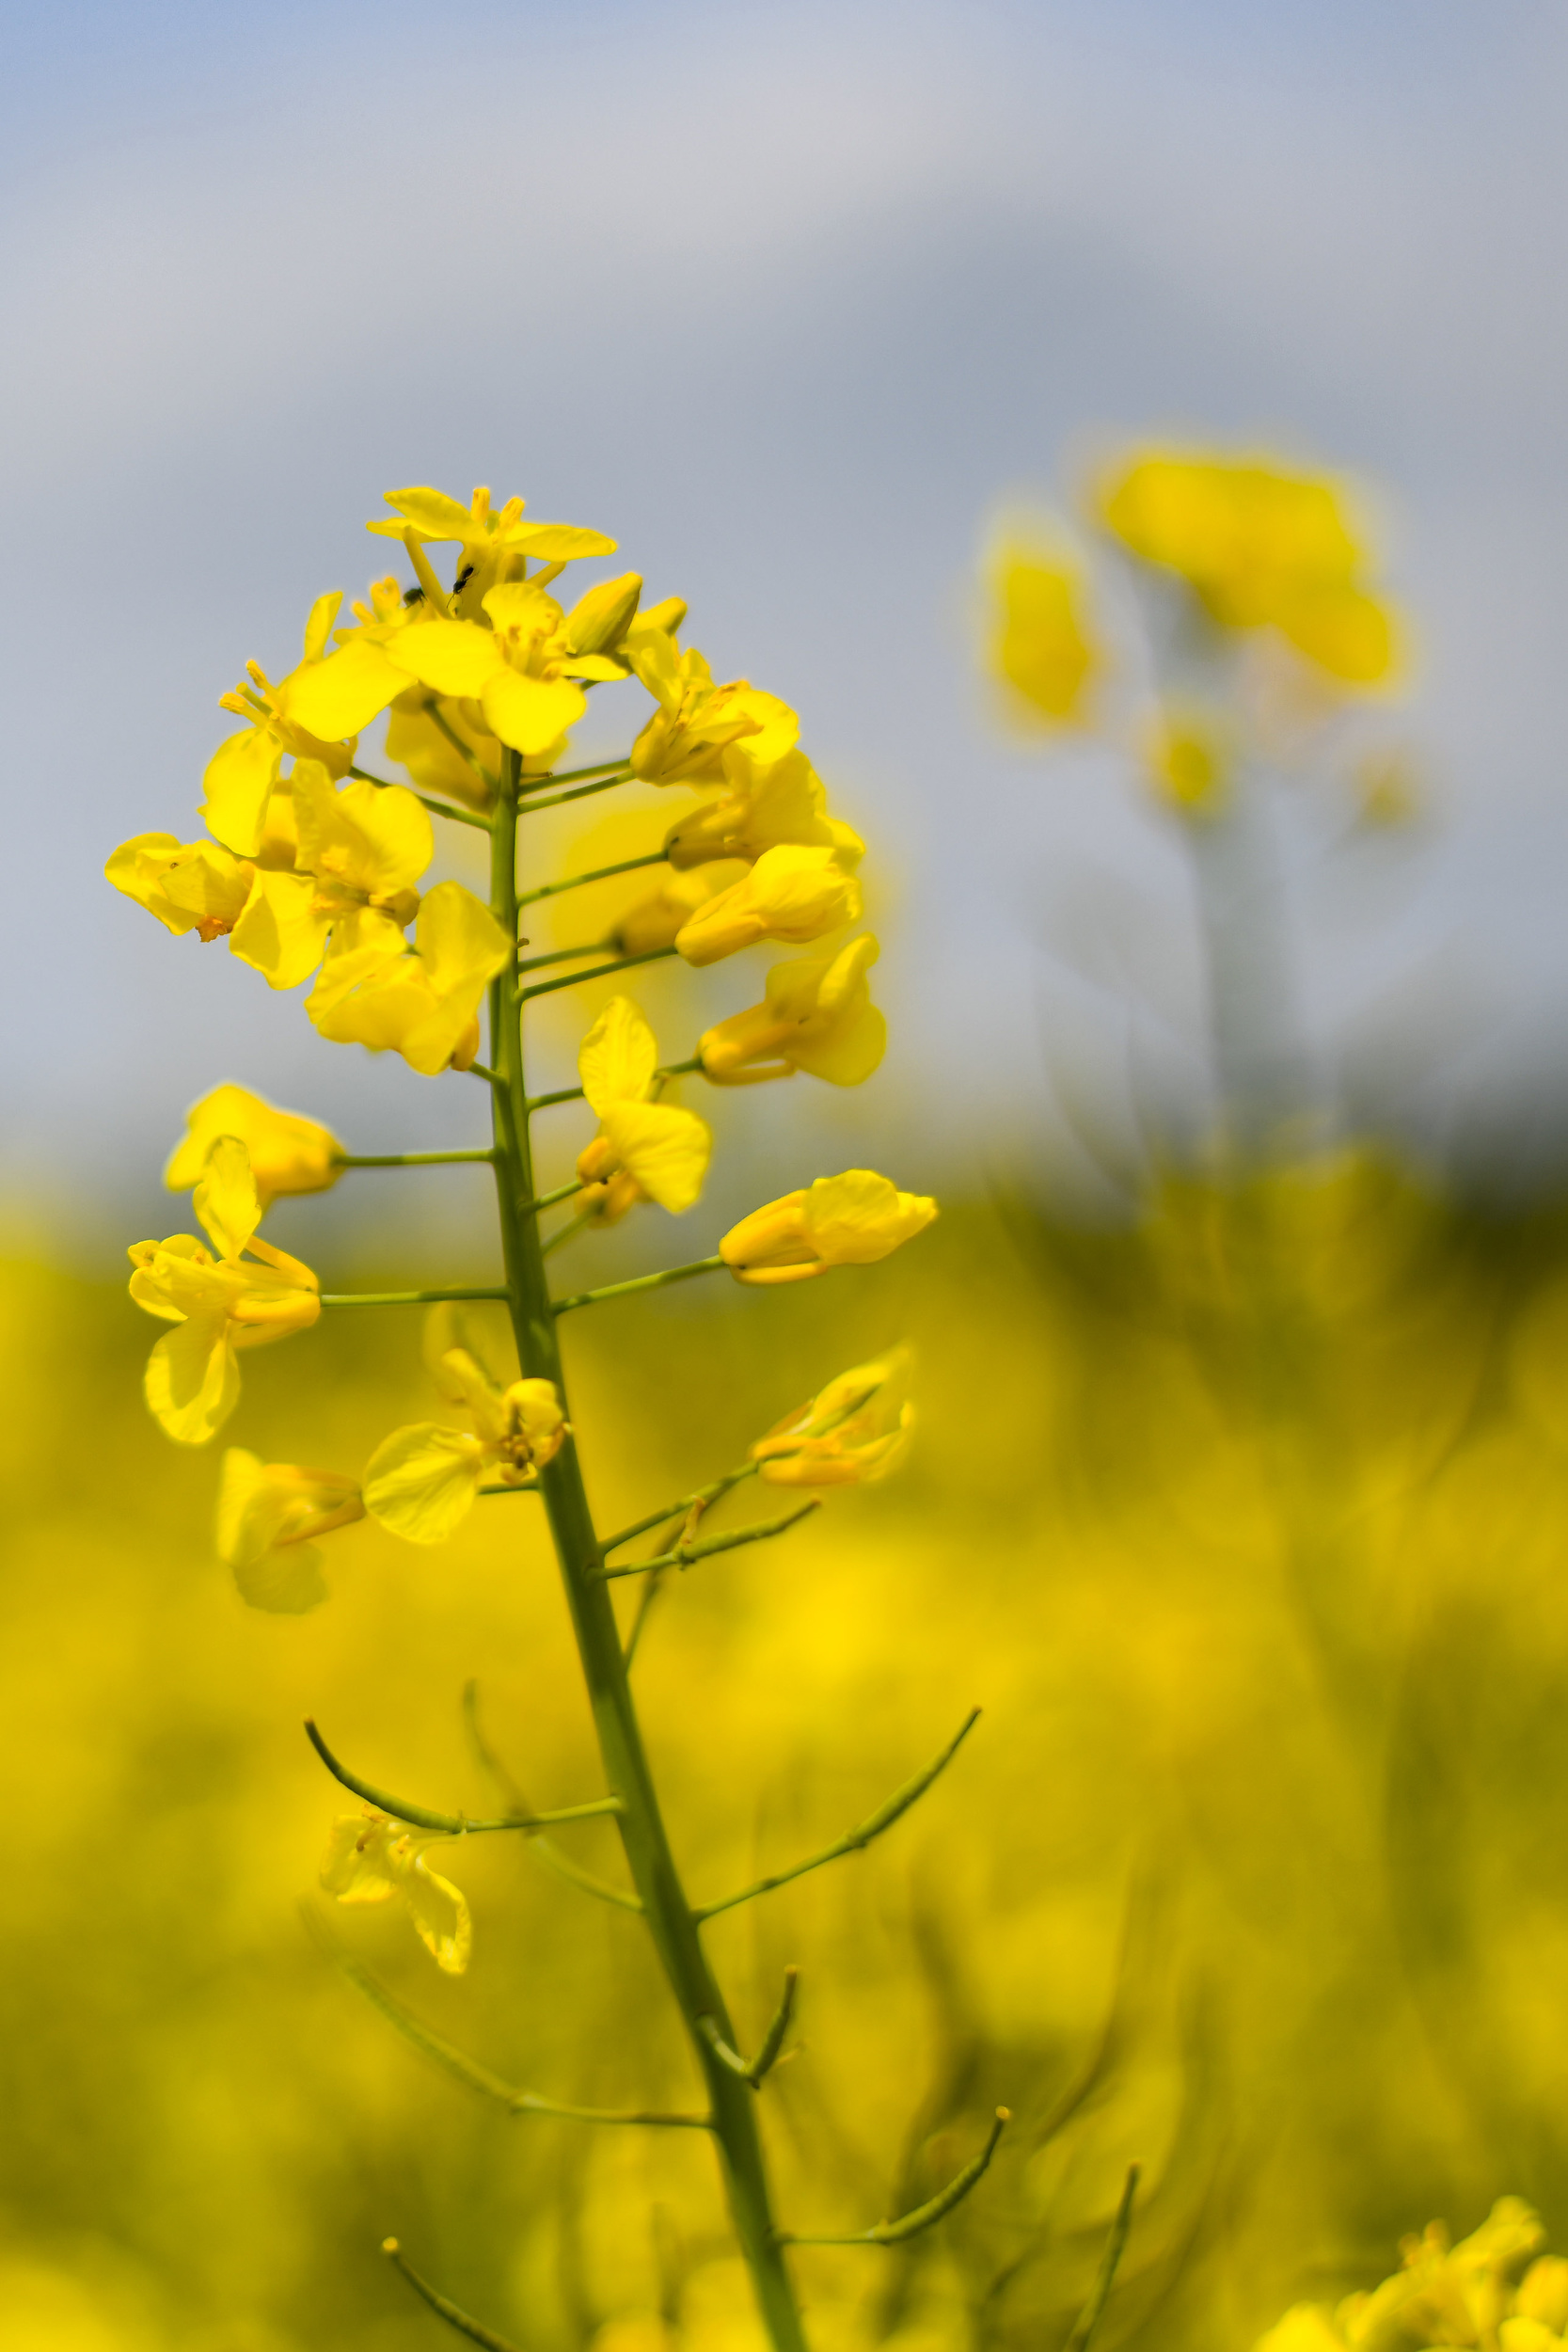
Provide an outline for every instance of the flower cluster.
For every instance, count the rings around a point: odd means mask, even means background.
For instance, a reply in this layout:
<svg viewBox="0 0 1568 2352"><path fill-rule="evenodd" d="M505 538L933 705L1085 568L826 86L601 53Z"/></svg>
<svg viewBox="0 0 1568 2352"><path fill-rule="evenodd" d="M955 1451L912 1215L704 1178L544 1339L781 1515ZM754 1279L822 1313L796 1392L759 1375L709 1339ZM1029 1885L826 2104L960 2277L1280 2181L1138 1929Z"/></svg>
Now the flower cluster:
<svg viewBox="0 0 1568 2352"><path fill-rule="evenodd" d="M1402 2242L1402 2268L1371 2291L1354 2293L1334 2308L1310 2302L1294 2306L1259 2343L1256 2352L1421 2352L1421 2347L1497 2346L1500 2352L1559 2352L1568 2335L1568 2260L1540 2255L1546 2236L1536 2212L1519 2197L1504 2197L1476 2232L1454 2246L1440 2221Z"/></svg>
<svg viewBox="0 0 1568 2352"><path fill-rule="evenodd" d="M1132 564L1138 585L1176 605L1151 632L1154 695L1139 692L1134 664L1098 620L1091 571L1075 543L1061 533L1015 524L999 535L988 564L995 616L988 653L1015 721L1039 727L1087 727L1129 702L1130 747L1152 790L1175 812L1196 818L1221 805L1241 751L1229 679L1234 658L1244 656L1264 731L1278 737L1303 711L1312 716L1392 683L1402 668L1401 632L1390 606L1370 582L1369 548L1344 485L1257 457L1145 447L1102 470L1086 498L1087 524Z"/></svg>

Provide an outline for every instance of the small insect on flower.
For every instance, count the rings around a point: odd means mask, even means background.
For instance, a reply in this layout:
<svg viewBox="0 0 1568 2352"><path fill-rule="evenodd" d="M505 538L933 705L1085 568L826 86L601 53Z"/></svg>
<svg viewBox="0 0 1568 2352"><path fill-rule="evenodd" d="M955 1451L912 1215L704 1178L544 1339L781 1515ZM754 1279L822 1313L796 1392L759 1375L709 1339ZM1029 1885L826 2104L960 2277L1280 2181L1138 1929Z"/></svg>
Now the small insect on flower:
<svg viewBox="0 0 1568 2352"><path fill-rule="evenodd" d="M372 1454L364 1477L364 1502L371 1515L392 1533L417 1543L442 1542L468 1513L488 1477L513 1489L535 1484L539 1469L552 1461L570 1433L554 1386L547 1379L519 1379L502 1391L470 1349L453 1346L441 1353L433 1368L446 1400L466 1409L473 1428L467 1432L431 1422L409 1425L392 1432Z"/></svg>
<svg viewBox="0 0 1568 2352"><path fill-rule="evenodd" d="M472 1949L471 1917L466 1898L450 1881L431 1870L423 1857L434 1838L367 1804L360 1814L337 1817L320 1871L321 1887L343 1904L379 1904L399 1898L406 1906L416 1931L444 1973L464 1974Z"/></svg>

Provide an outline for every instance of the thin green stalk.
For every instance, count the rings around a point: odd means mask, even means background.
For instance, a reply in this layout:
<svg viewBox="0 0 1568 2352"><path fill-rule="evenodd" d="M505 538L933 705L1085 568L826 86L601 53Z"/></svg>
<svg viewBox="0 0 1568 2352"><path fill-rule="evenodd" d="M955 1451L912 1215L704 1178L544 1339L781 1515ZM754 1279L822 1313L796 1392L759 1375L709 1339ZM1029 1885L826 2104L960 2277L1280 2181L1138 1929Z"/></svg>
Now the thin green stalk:
<svg viewBox="0 0 1568 2352"><path fill-rule="evenodd" d="M578 800L634 780L630 769L604 777L600 781L581 784L564 791L554 792L543 798L530 797L522 802L516 812L521 815L529 815L545 809Z"/></svg>
<svg viewBox="0 0 1568 2352"><path fill-rule="evenodd" d="M568 975L515 990L515 997L519 1003L529 998L655 961L674 956L678 951L673 945L618 958L587 971Z"/></svg>
<svg viewBox="0 0 1568 2352"><path fill-rule="evenodd" d="M562 1089L530 1098L527 1106L530 1115L541 1109L584 1099L585 1089L580 1086ZM656 1070L654 1076L656 1082L664 1082L680 1075L695 1073L704 1068L701 1056Z"/></svg>
<svg viewBox="0 0 1568 2352"><path fill-rule="evenodd" d="M1129 2167L1120 2201L1110 2230L1090 2296L1064 2347L1064 2352L1086 2352L1099 2328L1121 2260L1132 2223L1132 2210L1142 2169L1136 2162Z"/></svg>
<svg viewBox="0 0 1568 2352"><path fill-rule="evenodd" d="M422 2279L406 2261L395 2236L383 2241L382 2250L420 2298L455 2331L483 2347L483 2352L515 2352L515 2347L464 2312Z"/></svg>
<svg viewBox="0 0 1568 2352"><path fill-rule="evenodd" d="M341 1154L336 1164L344 1168L372 1168L417 1167L467 1163L494 1163L494 1147L471 1149L384 1154Z"/></svg>
<svg viewBox="0 0 1568 2352"><path fill-rule="evenodd" d="M512 1294L506 1288L465 1286L411 1291L365 1294L322 1294L322 1308L379 1307L420 1305L447 1301L507 1301Z"/></svg>
<svg viewBox="0 0 1568 2352"><path fill-rule="evenodd" d="M434 698L424 707L436 725L493 797L498 788L497 780L441 713Z"/></svg>
<svg viewBox="0 0 1568 2352"><path fill-rule="evenodd" d="M518 904L524 906L568 892L594 882L667 862L667 852L661 848L649 853L539 886L519 894Z"/></svg>
<svg viewBox="0 0 1568 2352"><path fill-rule="evenodd" d="M847 2235L808 2235L793 2233L785 2233L784 2243L829 2246L887 2246L900 2244L940 2221L968 2196L987 2170L1004 2129L1011 2119L1009 2109L997 2107L985 2148L936 2197L896 2219L880 2223L863 2232Z"/></svg>
<svg viewBox="0 0 1568 2352"><path fill-rule="evenodd" d="M542 969L551 964L577 961L603 954L614 945L609 939L561 949L520 961L516 969L521 973Z"/></svg>
<svg viewBox="0 0 1568 2352"><path fill-rule="evenodd" d="M617 778L631 774L626 756L623 755L616 758L587 764L572 771L555 771L542 776L520 779L518 787L519 803L523 805L531 804L532 792L546 786L570 785L588 778L601 777L611 771Z"/></svg>
<svg viewBox="0 0 1568 2352"><path fill-rule="evenodd" d="M541 1482L609 1788L623 1804L617 1824L633 1883L704 2081L736 2237L775 2352L805 2352L804 2336L773 2217L751 2090L720 2063L697 2022L709 2017L733 2046L734 2032L673 1856L627 1682L618 1629L576 1449L572 1437L541 1473ZM534 1193L515 971L503 971L491 985L491 1053L506 1085L493 1089L498 1200L513 1321L521 1369L526 1376L552 1380L565 1404L565 1384L537 1219L524 1213ZM508 753L493 833L491 911L509 939L517 937L516 827L519 761Z"/></svg>
<svg viewBox="0 0 1568 2352"><path fill-rule="evenodd" d="M366 1782L342 1764L328 1747L313 1720L306 1719L305 1731L322 1762L339 1783L394 1819L452 1837L499 1831L532 1831L576 1821L619 1814L619 1801L612 1797L594 1800L576 1806L532 1814L511 1815L492 1820L475 1820L409 1804Z"/></svg>
<svg viewBox="0 0 1568 2352"><path fill-rule="evenodd" d="M721 1255L715 1256L573 1295L556 1302L553 1311L557 1317L576 1309L617 1297L670 1285L724 1267L725 1262Z"/></svg>
<svg viewBox="0 0 1568 2352"><path fill-rule="evenodd" d="M723 1474L705 1486L650 1514L603 1540L600 1549L608 1554L641 1534L672 1521L682 1519L696 1506L706 1507L747 1479L759 1474L761 1461L751 1460Z"/></svg>
<svg viewBox="0 0 1568 2352"><path fill-rule="evenodd" d="M813 1499L784 1518L749 1526L705 1540L680 1544L658 1556L618 1567L607 1567L600 1572L606 1581L648 1574L671 1566L684 1568L701 1559L778 1536L821 1506L818 1499Z"/></svg>
<svg viewBox="0 0 1568 2352"><path fill-rule="evenodd" d="M593 1207L588 1207L571 1218L554 1233L545 1240L542 1246L542 1254L547 1257L558 1248L593 1221L595 1213Z"/></svg>
<svg viewBox="0 0 1568 2352"><path fill-rule="evenodd" d="M476 829L490 831L490 819L482 816L454 806L415 790L412 796L430 813ZM348 771L350 776L384 789L394 788L395 780L381 777L352 765ZM395 787L412 791L407 785Z"/></svg>

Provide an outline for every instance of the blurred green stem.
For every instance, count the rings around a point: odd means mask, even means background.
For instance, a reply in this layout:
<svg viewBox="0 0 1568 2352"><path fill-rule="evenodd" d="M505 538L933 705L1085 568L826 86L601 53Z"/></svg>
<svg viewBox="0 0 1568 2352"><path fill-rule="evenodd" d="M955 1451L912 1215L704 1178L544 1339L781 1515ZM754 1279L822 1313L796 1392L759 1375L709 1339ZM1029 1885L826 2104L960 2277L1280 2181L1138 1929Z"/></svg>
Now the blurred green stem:
<svg viewBox="0 0 1568 2352"><path fill-rule="evenodd" d="M800 2316L775 2225L751 2088L721 2063L699 2021L710 2019L732 2047L736 2037L673 1856L633 1704L618 1629L573 1437L541 1473L541 1484L609 1787L621 1803L618 1828L647 1925L706 2089L733 2221L774 2352L806 2352ZM553 1381L565 1405L566 1390L537 1220L530 1212L534 1191L515 948L511 966L497 977L490 991L490 1053L500 1083L492 1089L499 1212L512 1319L523 1375ZM517 938L516 827L520 776L519 756L507 752L493 825L491 910L508 939Z"/></svg>

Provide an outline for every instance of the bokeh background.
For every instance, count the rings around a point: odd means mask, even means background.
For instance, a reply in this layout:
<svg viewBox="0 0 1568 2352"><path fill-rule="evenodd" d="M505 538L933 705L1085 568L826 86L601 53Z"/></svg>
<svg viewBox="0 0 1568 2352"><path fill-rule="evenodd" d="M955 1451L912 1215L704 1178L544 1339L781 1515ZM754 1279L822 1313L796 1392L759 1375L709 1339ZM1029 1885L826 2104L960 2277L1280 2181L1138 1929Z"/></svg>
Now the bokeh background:
<svg viewBox="0 0 1568 2352"><path fill-rule="evenodd" d="M988 1712L962 1761L884 1848L744 1914L719 1947L754 2030L781 1966L806 1967L805 2047L779 2078L773 2137L791 2211L825 2226L879 2214L973 2147L989 2106L1019 2116L993 2182L919 2260L815 2257L804 2276L823 2344L1058 2342L1084 2291L1126 2162L1148 2168L1111 2341L1244 2347L1291 2298L1380 2276L1399 2232L1511 2189L1568 2230L1562 2129L1562 131L1568 35L1549 6L68 6L7 14L4 466L16 551L7 632L7 1728L11 1921L0 1979L10 2135L0 2170L0 2320L25 2352L409 2352L441 2339L374 2252L394 2228L411 2254L520 2344L745 2343L703 2151L518 2122L472 2108L322 1962L296 1915L333 1804L296 1728L310 1710L373 1778L472 1804L459 1696L479 1674L493 1735L531 1795L567 1801L592 1770L558 1610L524 1501L431 1558L361 1530L341 1540L332 1603L298 1623L243 1610L212 1556L210 1456L187 1459L140 1407L147 1337L120 1287L124 1241L178 1224L157 1172L193 1095L230 1076L317 1116L362 1151L477 1139L482 1095L319 1042L224 952L169 941L98 877L124 835L190 826L216 698L247 656L286 667L310 597L382 568L361 532L385 486L517 490L542 515L613 531L655 593L680 591L719 672L786 696L834 798L869 843L892 1028L874 1086L846 1099L803 1082L721 1105L717 1220L825 1167L884 1165L944 1220L906 1260L778 1300L689 1293L575 1335L579 1415L606 1516L623 1518L727 1460L832 1372L906 1332L923 1346L924 1438L900 1485L838 1500L793 1546L692 1578L659 1606L644 1664L654 1736L694 1882L842 1829L941 1744L973 1700ZM1348 468L1370 485L1420 661L1406 716L1421 813L1395 835L1360 831L1331 795L1288 818L1292 939L1315 1039L1359 1153L1237 1191L1161 1176L1202 1130L1201 968L1178 834L1109 754L1018 745L985 690L975 556L1008 500L1069 506L1099 449L1148 430L1243 441ZM522 1854L462 1852L482 1932L472 1976L438 1984L406 1930L366 1914L350 1938L416 2008L519 2080L565 2097L686 2097L635 1936ZM251 1363L238 1442L349 1467L425 1405L414 1330L345 1320ZM346 1285L488 1263L483 1186L371 1175L277 1216L277 1236ZM683 1022L729 1007L651 982L644 1000L673 1051ZM634 1219L601 1262L631 1272L671 1237ZM543 1025L564 1084L577 1028L564 1007Z"/></svg>

